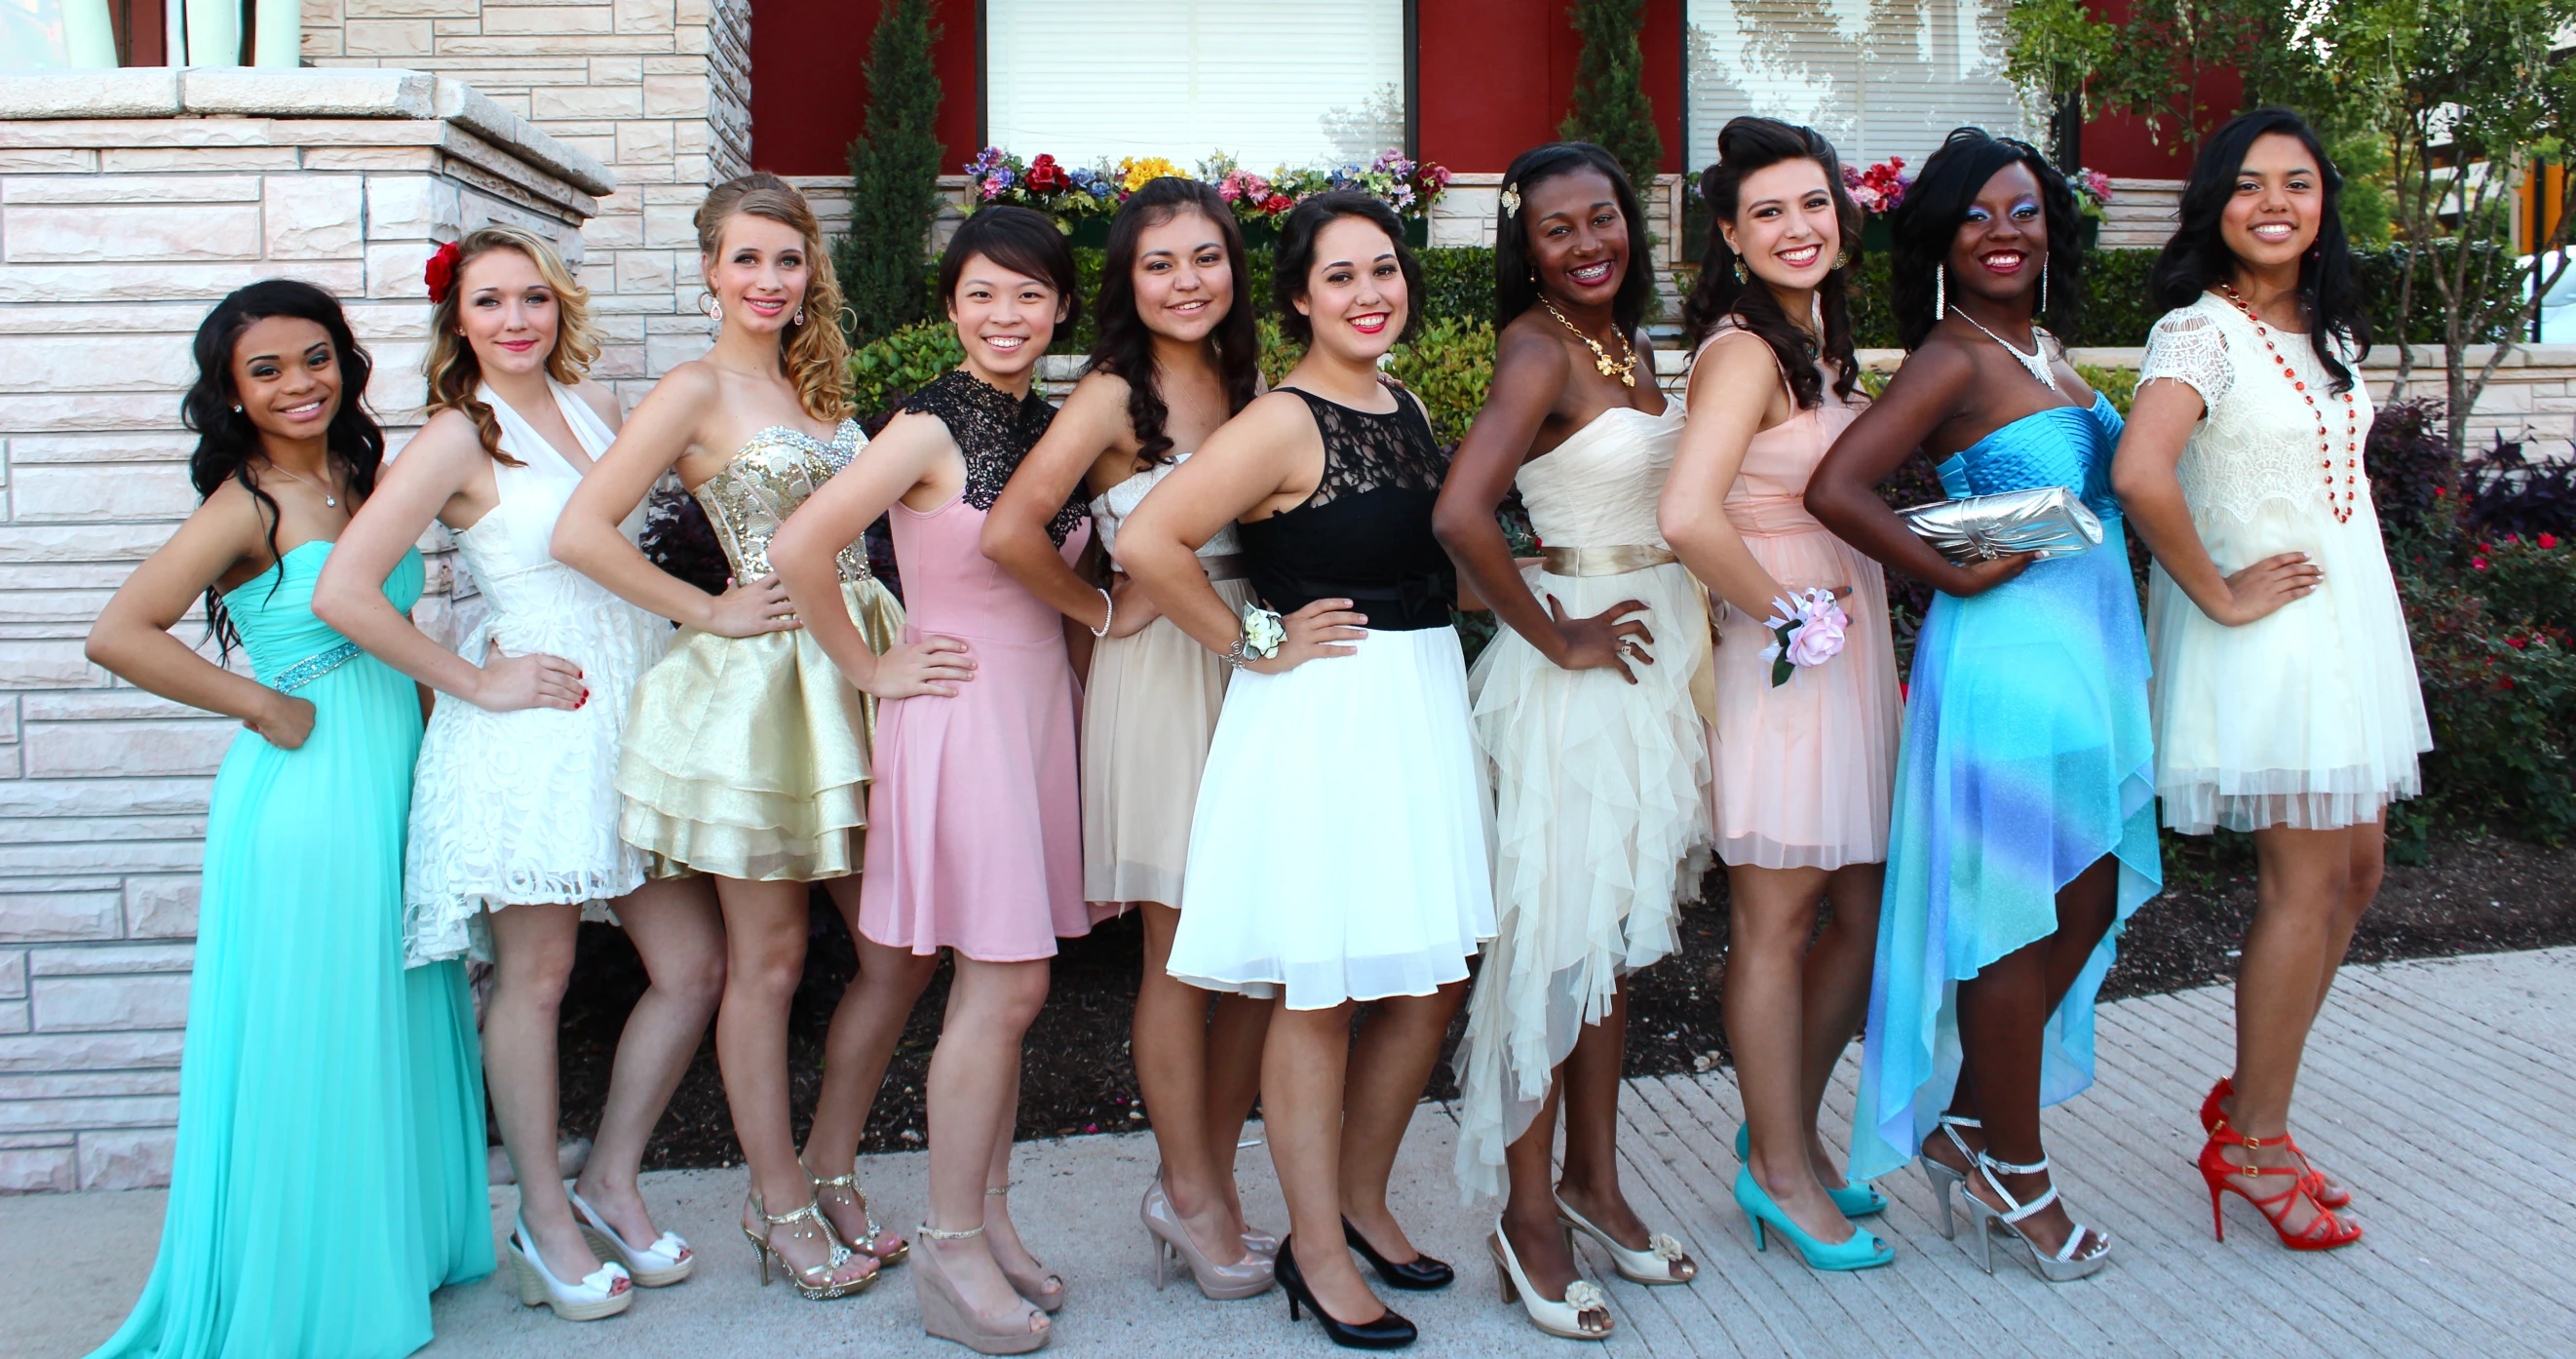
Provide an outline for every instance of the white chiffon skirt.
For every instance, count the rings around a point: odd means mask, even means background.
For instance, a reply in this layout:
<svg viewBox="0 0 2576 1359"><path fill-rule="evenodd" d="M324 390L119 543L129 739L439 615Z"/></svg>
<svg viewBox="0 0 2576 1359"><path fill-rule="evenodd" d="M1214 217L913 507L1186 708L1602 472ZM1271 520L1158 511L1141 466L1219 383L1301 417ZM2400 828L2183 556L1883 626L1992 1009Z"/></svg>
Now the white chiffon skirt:
<svg viewBox="0 0 2576 1359"><path fill-rule="evenodd" d="M2371 822L2393 801L2414 797L2422 790L2418 758L2432 743L2407 627L2374 510L2365 498L2348 523L2337 523L2317 501L2264 500L2248 520L2218 508L2194 514L2195 524L2221 573L2231 573L2280 552L2307 552L2324 574L2319 589L2246 626L2225 627L2204 615L2158 566L2150 573L2147 620L2154 670L2151 683L2157 789L2166 825L2185 834L2208 834L2215 827L2248 832L2274 826L2326 830Z"/></svg>
<svg viewBox="0 0 2576 1359"><path fill-rule="evenodd" d="M1282 995L1291 1009L1317 1009L1397 995L1425 996L1468 975L1466 960L1495 929L1489 855L1493 819L1469 726L1465 670L1457 633L1447 628L1367 632L1351 656L1318 658L1279 675L1237 672L1229 687L1198 792L1170 975L1200 988L1268 998Z"/></svg>
<svg viewBox="0 0 2576 1359"><path fill-rule="evenodd" d="M1634 666L1635 685L1608 669L1564 671L1507 628L1488 647L1471 678L1477 741L1496 788L1498 932L1484 953L1456 1066L1461 1082L1455 1173L1466 1198L1501 1194L1504 1150L1526 1130L1584 1026L1601 1021L1625 975L1657 962L1676 948L1679 906L1698 899L1714 841L1709 733L1691 697L1692 675L1710 655L1705 608L1683 566L1668 564L1623 574L1573 578L1530 572L1533 588L1562 600L1569 615L1589 616L1630 597L1645 602L1655 664Z"/></svg>

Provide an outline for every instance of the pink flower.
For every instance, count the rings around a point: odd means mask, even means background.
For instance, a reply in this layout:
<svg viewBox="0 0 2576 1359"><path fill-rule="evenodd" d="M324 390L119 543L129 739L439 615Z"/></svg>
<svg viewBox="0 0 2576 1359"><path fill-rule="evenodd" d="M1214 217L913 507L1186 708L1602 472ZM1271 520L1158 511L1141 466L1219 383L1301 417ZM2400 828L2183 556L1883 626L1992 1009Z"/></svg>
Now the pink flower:
<svg viewBox="0 0 2576 1359"><path fill-rule="evenodd" d="M1810 604L1804 611L1805 620L1792 636L1787 647L1787 655L1792 664L1803 667L1818 666L1843 650L1849 619L1838 605L1828 602L1819 607Z"/></svg>
<svg viewBox="0 0 2576 1359"><path fill-rule="evenodd" d="M2474 557L2471 564L2473 569L2481 571L2487 570L2489 564L2486 558L2482 557Z"/></svg>
<svg viewBox="0 0 2576 1359"><path fill-rule="evenodd" d="M2545 550L2552 549L2558 546L2559 542L2555 535L2543 531L2536 539L2537 546Z"/></svg>
<svg viewBox="0 0 2576 1359"><path fill-rule="evenodd" d="M2525 649L2527 646L2527 640L2520 637L2507 638L2508 644L2516 649Z"/></svg>

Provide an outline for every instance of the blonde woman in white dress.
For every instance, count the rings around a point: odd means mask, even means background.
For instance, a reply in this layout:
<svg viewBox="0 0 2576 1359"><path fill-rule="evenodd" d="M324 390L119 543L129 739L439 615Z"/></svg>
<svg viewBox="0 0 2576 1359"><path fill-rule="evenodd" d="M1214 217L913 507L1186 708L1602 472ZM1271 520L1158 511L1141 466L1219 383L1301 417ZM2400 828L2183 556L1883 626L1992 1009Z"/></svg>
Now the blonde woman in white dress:
<svg viewBox="0 0 2576 1359"><path fill-rule="evenodd" d="M2230 1191L2249 1200L2294 1250L2333 1249L2360 1239L2361 1227L2336 1215L2351 1194L2313 1167L2289 1135L2289 1109L2307 1035L2382 875L2386 806L2420 791L2418 757L2431 743L2409 641L2362 462L2373 409L2355 366L2369 339L2335 202L2341 182L2312 131L2285 109L2243 114L2205 142L2181 201L2182 226L2159 259L2152 286L2172 309L2152 331L2113 477L2127 516L2157 558L2148 593L2156 779L2166 826L2190 835L2225 827L2255 837L2259 899L2238 972L2235 1070L2212 1087L2200 1113L2210 1138L2199 1159L2216 1210Z"/></svg>
<svg viewBox="0 0 2576 1359"><path fill-rule="evenodd" d="M473 954L496 964L483 1030L484 1070L521 1199L509 1252L523 1301L581 1321L626 1310L633 1285L677 1284L695 1267L687 1242L654 1226L635 1182L648 1139L705 1032L723 985L724 936L712 894L701 882L647 882L644 854L620 840L616 770L630 694L669 640L668 625L551 559L548 543L563 505L616 435L616 397L582 375L598 344L586 322L586 294L542 237L498 225L469 233L431 265L433 338L426 366L432 419L404 449L332 551L315 591L315 612L374 655L439 693L415 770L405 868L405 962L415 966ZM626 1023L590 1159L568 1195L558 1175L558 1018L582 919L617 920L636 947L651 981ZM455 653L391 608L378 586L434 519L449 529L490 613Z"/></svg>
<svg viewBox="0 0 2576 1359"><path fill-rule="evenodd" d="M1499 271L1496 378L1491 396L1457 449L1433 522L1462 579L1505 625L1471 673L1477 743L1496 791L1495 937L1485 948L1457 1066L1461 1087L1455 1172L1467 1197L1507 1196L1486 1249L1534 1326L1567 1339L1599 1339L1614 1328L1605 1294L1578 1273L1570 1232L1591 1234L1627 1280L1648 1284L1688 1283L1696 1267L1672 1236L1648 1229L1621 1188L1616 1138L1626 1022L1624 979L1674 950L1679 904L1697 899L1712 847L1709 736L1693 690L1706 683L1711 644L1704 599L1657 529L1657 504L1682 431L1682 403L1659 392L1639 327L1652 295L1644 215L1616 161L1590 143L1552 143L1521 154L1506 174L1496 251L1523 266ZM1543 562L1526 574L1514 563L1494 511L1516 482L1542 545ZM1566 1148L1560 1175L1552 1156L1562 1104Z"/></svg>

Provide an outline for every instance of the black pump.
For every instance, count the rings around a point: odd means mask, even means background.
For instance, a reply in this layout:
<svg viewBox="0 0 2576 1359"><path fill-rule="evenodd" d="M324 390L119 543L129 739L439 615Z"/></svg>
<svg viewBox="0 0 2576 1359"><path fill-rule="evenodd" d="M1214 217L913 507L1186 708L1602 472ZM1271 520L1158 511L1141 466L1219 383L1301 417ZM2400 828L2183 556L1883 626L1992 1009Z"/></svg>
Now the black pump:
<svg viewBox="0 0 2576 1359"><path fill-rule="evenodd" d="M1386 1350L1408 1347L1419 1337L1414 1324L1391 1309L1383 1309L1380 1316L1366 1323L1352 1324L1335 1319L1313 1296L1294 1257L1293 1235L1280 1241L1274 1276L1287 1296L1292 1323L1300 1319L1301 1308L1312 1311L1327 1336L1337 1347Z"/></svg>
<svg viewBox="0 0 2576 1359"><path fill-rule="evenodd" d="M1342 1224L1347 1244L1367 1261L1387 1286L1401 1290L1426 1291L1444 1288L1454 1281L1455 1271L1448 1263L1418 1252L1413 1260L1399 1263L1386 1260L1345 1217Z"/></svg>

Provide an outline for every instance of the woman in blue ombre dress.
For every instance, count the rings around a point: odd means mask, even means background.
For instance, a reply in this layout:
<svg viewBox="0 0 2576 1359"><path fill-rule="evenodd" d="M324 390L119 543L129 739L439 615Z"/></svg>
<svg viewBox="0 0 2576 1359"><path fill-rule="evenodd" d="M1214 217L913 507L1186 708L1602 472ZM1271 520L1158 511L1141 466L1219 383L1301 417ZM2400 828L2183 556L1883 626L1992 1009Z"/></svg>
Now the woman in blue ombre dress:
<svg viewBox="0 0 2576 1359"><path fill-rule="evenodd" d="M2029 145L1959 129L1928 161L1894 218L1895 315L1910 356L1883 395L1837 442L1809 483L1808 509L1844 540L1939 589L1916 640L1849 1173L1868 1180L1921 1155L1948 1234L1950 1189L1963 1191L1981 1260L1990 1264L1991 1225L2050 1282L2081 1278L2108 1263L2110 1238L2074 1221L2052 1187L2038 1111L2082 1091L2093 1078L2093 1003L2123 921L2159 887L2145 637L2108 472L2121 417L2082 381L2037 316L2075 303L2079 255L2074 198L2062 177ZM1873 489L1918 448L1934 458L1949 497L2064 485L2102 518L2107 538L2092 551L2040 561L2026 554L1958 567L1911 534Z"/></svg>
<svg viewBox="0 0 2576 1359"><path fill-rule="evenodd" d="M309 284L273 279L245 287L218 304L195 337L198 378L186 401L187 423L201 434L190 470L204 502L111 599L88 640L89 658L146 691L243 722L212 789L169 1204L157 1259L139 1302L98 1356L378 1358L405 1355L430 1341L430 1291L487 1274L495 1265L485 1177L484 1120L472 1008L459 963L403 969L401 873L413 764L423 727L417 687L316 619L311 590L338 533L374 484L384 438L362 405L369 365L333 299ZM212 664L169 631L202 594L224 653L243 648L251 677ZM383 587L398 610L419 598L424 574L417 552L405 555Z"/></svg>

